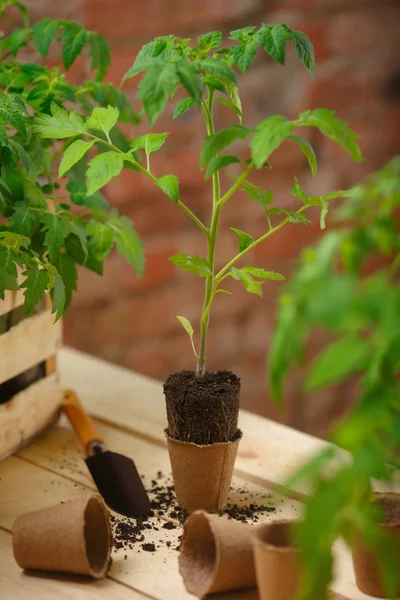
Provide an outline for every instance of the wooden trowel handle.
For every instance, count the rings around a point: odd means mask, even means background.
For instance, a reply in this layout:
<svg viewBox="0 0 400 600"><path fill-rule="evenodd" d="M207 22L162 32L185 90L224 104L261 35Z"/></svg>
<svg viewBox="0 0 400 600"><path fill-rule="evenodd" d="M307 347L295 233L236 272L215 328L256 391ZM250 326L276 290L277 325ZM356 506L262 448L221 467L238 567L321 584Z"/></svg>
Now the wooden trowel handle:
<svg viewBox="0 0 400 600"><path fill-rule="evenodd" d="M84 448L86 455L92 454L91 445L94 442L104 443L104 440L97 430L92 420L84 409L75 393L71 390L64 390L63 397L62 406L69 420L81 442Z"/></svg>

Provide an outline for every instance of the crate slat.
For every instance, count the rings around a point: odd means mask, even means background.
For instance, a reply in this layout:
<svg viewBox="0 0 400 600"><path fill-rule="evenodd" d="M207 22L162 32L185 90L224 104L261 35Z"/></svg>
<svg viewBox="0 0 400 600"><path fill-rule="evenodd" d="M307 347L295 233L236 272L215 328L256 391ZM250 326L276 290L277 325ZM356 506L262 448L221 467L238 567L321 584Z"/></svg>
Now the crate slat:
<svg viewBox="0 0 400 600"><path fill-rule="evenodd" d="M62 334L62 330L60 321L54 324L54 317L48 309L38 314L25 319L5 333L0 336L0 384L15 376L20 374L54 355L61 346Z"/></svg>

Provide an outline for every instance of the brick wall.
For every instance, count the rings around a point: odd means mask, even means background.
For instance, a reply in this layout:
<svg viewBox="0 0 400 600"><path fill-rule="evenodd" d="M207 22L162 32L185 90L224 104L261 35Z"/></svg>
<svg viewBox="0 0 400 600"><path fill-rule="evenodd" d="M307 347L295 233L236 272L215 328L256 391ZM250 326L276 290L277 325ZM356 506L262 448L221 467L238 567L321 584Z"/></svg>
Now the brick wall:
<svg viewBox="0 0 400 600"><path fill-rule="evenodd" d="M290 52L285 69L262 55L248 74L242 76L243 103L248 122L253 124L269 114L281 113L290 117L307 108L324 107L334 109L360 133L364 162L357 166L335 145L317 135L313 137L319 161L319 176L312 182L304 157L295 146L285 142L273 158L273 171L258 176L289 209L291 201L289 190L294 175L298 176L308 192L320 193L351 185L400 150L400 66L400 9L399 0L234 0L78 0L61 3L48 0L30 0L35 17L64 16L81 21L88 28L97 30L108 38L113 50L109 79L118 84L142 44L154 36L173 32L185 38L215 29L225 32L243 25L284 22L307 33L315 45L318 75L313 81ZM196 324L202 305L202 281L174 267L167 258L176 252L203 253L204 243L194 225L146 180L134 172L126 172L106 190L107 196L120 211L132 217L146 247L147 267L141 282L118 255L110 256L102 279L86 271L81 273L78 293L65 321L65 339L68 344L162 380L170 372L195 366L186 334L175 319L175 314L184 314ZM220 295L211 316L208 356L210 369L232 369L243 378L242 406L309 431L323 434L331 420L347 408L349 395L347 388L305 396L300 391L301 372L294 372L287 385L287 407L279 413L268 398L265 377L265 359L273 328L275 302L280 283L268 284L264 299L244 293L237 284L232 297ZM172 131L169 141L154 161L160 174L175 173L180 177L182 194L188 204L206 221L210 206L210 188L198 170L198 155L204 134L201 122L192 111L171 125L170 115L157 122L156 131ZM293 226L254 251L252 263L289 275L292 263L303 246L314 241L319 235L318 226ZM232 225L254 234L261 228L259 208L239 194L225 207L218 250L221 261L235 253L236 237L228 230ZM85 76L87 65L83 59L74 71L77 78ZM128 94L134 93L135 79L126 84Z"/></svg>

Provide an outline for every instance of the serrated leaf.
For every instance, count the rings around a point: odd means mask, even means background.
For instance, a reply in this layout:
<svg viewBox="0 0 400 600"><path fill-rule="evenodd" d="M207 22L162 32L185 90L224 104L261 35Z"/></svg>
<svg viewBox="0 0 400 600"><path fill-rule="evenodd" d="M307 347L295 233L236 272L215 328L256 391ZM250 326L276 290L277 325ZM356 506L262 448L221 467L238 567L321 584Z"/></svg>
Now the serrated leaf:
<svg viewBox="0 0 400 600"><path fill-rule="evenodd" d="M228 80L224 80L224 83L229 96L232 103L238 110L241 116L242 116L243 113L242 106L238 90L238 86L234 83Z"/></svg>
<svg viewBox="0 0 400 600"><path fill-rule="evenodd" d="M236 113L239 117L240 124L242 121L242 114L241 109L239 109L237 105L230 101L224 98L220 97L216 97L217 102L218 101L225 106Z"/></svg>
<svg viewBox="0 0 400 600"><path fill-rule="evenodd" d="M123 167L123 155L113 151L109 151L98 155L92 159L89 163L86 175L87 177L87 195L91 196L108 183L112 178L118 176Z"/></svg>
<svg viewBox="0 0 400 600"><path fill-rule="evenodd" d="M107 108L99 107L95 107L92 113L89 117L86 122L86 127L89 131L91 129L93 130L102 131L107 134L109 133L111 129L115 126L118 120L119 116L119 112L118 108L108 105Z"/></svg>
<svg viewBox="0 0 400 600"><path fill-rule="evenodd" d="M4 301L5 295L5 290L10 290L14 291L19 290L19 286L14 276L10 275L10 273L3 268L0 267L0 299Z"/></svg>
<svg viewBox="0 0 400 600"><path fill-rule="evenodd" d="M242 271L249 273L254 276L264 280L285 280L286 278L282 275L276 272L272 271L267 271L262 268L256 267L246 266L242 268Z"/></svg>
<svg viewBox="0 0 400 600"><path fill-rule="evenodd" d="M65 225L63 219L52 213L48 212L42 216L40 220L43 225L42 230L45 234L44 244L48 251L50 262L55 263L58 258L65 239Z"/></svg>
<svg viewBox="0 0 400 600"><path fill-rule="evenodd" d="M88 245L91 252L95 259L99 261L104 261L112 249L114 241L114 230L111 225L99 222L92 219L88 223L86 227L86 232L88 236Z"/></svg>
<svg viewBox="0 0 400 600"><path fill-rule="evenodd" d="M299 136L292 135L288 137L297 143L300 147L307 159L312 173L313 177L315 177L317 172L317 161L316 156L314 150L309 142Z"/></svg>
<svg viewBox="0 0 400 600"><path fill-rule="evenodd" d="M51 115L43 114L37 115L34 119L32 128L34 133L43 138L47 138L64 139L86 133L85 126L83 120L75 111L71 110L69 113L65 110L53 102L50 107Z"/></svg>
<svg viewBox="0 0 400 600"><path fill-rule="evenodd" d="M143 277L144 261L145 263L143 246L139 238L133 228L132 223L127 217L118 217L111 220L114 227L114 239L117 252L123 256L133 267L138 277Z"/></svg>
<svg viewBox="0 0 400 600"><path fill-rule="evenodd" d="M28 266L26 270L22 274L25 278L23 282L20 286L21 288L25 289L24 294L25 299L24 304L25 311L27 315L31 314L36 306L42 299L48 287L49 283L48 275L45 269L40 268L35 264L33 264Z"/></svg>
<svg viewBox="0 0 400 600"><path fill-rule="evenodd" d="M253 240L252 236L241 230L236 228L231 228L231 230L235 232L238 236L239 240L239 252L242 252L248 248L253 242Z"/></svg>
<svg viewBox="0 0 400 600"><path fill-rule="evenodd" d="M10 139L9 142L10 146L13 150L16 155L17 159L20 163L25 172L27 177L34 180L37 178L35 167L30 157L22 145L17 142L13 139Z"/></svg>
<svg viewBox="0 0 400 600"><path fill-rule="evenodd" d="M250 130L240 125L236 125L219 131L215 134L205 138L205 142L201 152L200 161L200 167L203 169L211 159L215 157L216 154L235 141L239 139L244 139L248 137L250 133Z"/></svg>
<svg viewBox="0 0 400 600"><path fill-rule="evenodd" d="M196 255L191 256L184 254L179 254L168 258L169 260L178 266L191 273L196 273L202 277L206 277L212 275L211 269L207 260Z"/></svg>
<svg viewBox="0 0 400 600"><path fill-rule="evenodd" d="M110 54L110 46L104 37L94 32L90 33L90 49L89 54L91 58L91 70L97 70L96 79L99 82L103 80L111 63Z"/></svg>
<svg viewBox="0 0 400 600"><path fill-rule="evenodd" d="M58 32L59 24L58 20L48 18L44 18L33 25L33 43L36 49L43 57L47 56L52 41L56 39Z"/></svg>
<svg viewBox="0 0 400 600"><path fill-rule="evenodd" d="M205 180L208 180L211 176L222 168L230 164L240 163L239 159L233 155L220 155L222 156L217 156L210 161L207 167L205 175Z"/></svg>
<svg viewBox="0 0 400 600"><path fill-rule="evenodd" d="M175 64L170 63L166 65L155 64L146 72L139 85L138 97L142 99L144 109L148 117L150 125L153 125L166 104L171 94L176 88L178 82Z"/></svg>
<svg viewBox="0 0 400 600"><path fill-rule="evenodd" d="M258 295L262 297L262 282L254 280L251 274L247 272L242 269L238 269L235 267L231 267L230 273L233 278L241 282L246 290L250 293Z"/></svg>
<svg viewBox="0 0 400 600"><path fill-rule="evenodd" d="M130 141L129 144L132 150L143 149L145 150L146 155L158 150L163 146L169 134L170 133L163 133L159 134L146 134Z"/></svg>
<svg viewBox="0 0 400 600"><path fill-rule="evenodd" d="M199 36L197 39L199 48L201 52L206 52L221 45L223 38L222 33L217 31L213 31Z"/></svg>
<svg viewBox="0 0 400 600"><path fill-rule="evenodd" d="M264 206L273 202L274 198L273 194L271 190L267 190L263 191L256 185L246 180L241 183L240 191L244 191L250 199Z"/></svg>
<svg viewBox="0 0 400 600"><path fill-rule="evenodd" d="M196 69L188 62L184 61L180 61L177 65L177 73L180 81L186 90L193 99L196 106L199 106L202 96L202 84L198 76Z"/></svg>
<svg viewBox="0 0 400 600"><path fill-rule="evenodd" d="M287 28L283 24L273 25L263 24L256 34L256 38L258 42L270 55L273 58L278 62L283 65L285 64L285 57L287 37Z"/></svg>
<svg viewBox="0 0 400 600"><path fill-rule="evenodd" d="M224 84L216 77L209 75L204 75L202 78L203 84L212 90L219 91L225 94L227 93L227 88L226 84ZM224 79L224 82L229 81L229 80Z"/></svg>
<svg viewBox="0 0 400 600"><path fill-rule="evenodd" d="M18 261L18 257L16 253L12 251L9 247L0 246L0 268L7 272L10 275L15 278L17 277L17 273L16 262Z"/></svg>
<svg viewBox="0 0 400 600"><path fill-rule="evenodd" d="M285 117L279 115L275 115L268 118L263 121L256 127L256 131L250 143L254 163L257 168L261 168L273 151L277 149L284 140L291 135L293 128L293 124Z"/></svg>
<svg viewBox="0 0 400 600"><path fill-rule="evenodd" d="M65 69L69 69L75 61L78 55L80 55L86 42L87 36L87 32L82 26L77 23L71 22L63 22L63 31L60 37L60 41L64 43L62 49L62 58Z"/></svg>
<svg viewBox="0 0 400 600"><path fill-rule="evenodd" d="M280 215L282 214L286 215L289 219L290 224L291 223L298 223L306 225L310 224L310 220L304 215L300 213L295 212L284 209L272 208L270 208L269 211L270 214L276 214Z"/></svg>
<svg viewBox="0 0 400 600"><path fill-rule="evenodd" d="M234 71L229 64L220 60L213 58L207 58L196 63L202 70L204 70L214 76L225 78L229 80L234 83L236 83L236 75Z"/></svg>
<svg viewBox="0 0 400 600"><path fill-rule="evenodd" d="M33 208L28 206L22 202L14 203L13 209L14 211L9 218L10 228L19 234L31 238L38 227L39 223L39 212Z"/></svg>
<svg viewBox="0 0 400 600"><path fill-rule="evenodd" d="M303 32L290 30L290 38L292 42L294 49L298 56L300 60L305 67L310 73L314 78L315 74L315 59L313 45L307 36Z"/></svg>
<svg viewBox="0 0 400 600"><path fill-rule="evenodd" d="M61 177L74 165L80 160L93 145L96 141L94 140L87 142L80 140L76 140L70 145L66 149L60 163L58 176Z"/></svg>
<svg viewBox="0 0 400 600"><path fill-rule="evenodd" d="M195 105L193 98L186 98L182 100L176 105L173 115L173 119L175 119L189 110L189 109L194 107Z"/></svg>
<svg viewBox="0 0 400 600"><path fill-rule="evenodd" d="M63 280L65 288L65 297L64 312L67 310L72 300L73 292L77 290L77 283L78 275L76 266L75 262L73 258L67 254L63 253L60 260L59 266L60 270L60 274Z"/></svg>
<svg viewBox="0 0 400 600"><path fill-rule="evenodd" d="M353 373L361 370L365 360L370 352L368 341L359 338L352 334L344 338L334 342L325 348L317 357L312 364L306 382L306 386L308 390L312 390L332 384L339 384Z"/></svg>
<svg viewBox="0 0 400 600"><path fill-rule="evenodd" d="M29 28L15 28L12 32L8 37L3 39L0 45L1 50L5 50L6 48L10 48L12 54L15 56L21 48L25 43L32 30Z"/></svg>
<svg viewBox="0 0 400 600"><path fill-rule="evenodd" d="M52 308L51 312L52 314L56 313L56 322L63 314L66 301L66 292L64 282L60 274L57 272L53 279L53 286L51 292L52 304Z"/></svg>
<svg viewBox="0 0 400 600"><path fill-rule="evenodd" d="M315 109L312 111L305 111L299 115L301 125L312 126L316 127L327 137L337 142L342 148L348 152L353 159L359 162L362 160L361 151L356 141L360 136L350 129L347 123L336 116L335 111L326 109Z"/></svg>
<svg viewBox="0 0 400 600"><path fill-rule="evenodd" d="M176 204L179 199L179 181L177 177L173 175L166 175L156 180L155 184L163 190L165 194L171 198Z"/></svg>
<svg viewBox="0 0 400 600"><path fill-rule="evenodd" d="M74 234L79 240L81 245L82 250L86 258L88 255L88 247L86 231L83 222L78 220L72 220L69 224L70 233Z"/></svg>
<svg viewBox="0 0 400 600"><path fill-rule="evenodd" d="M20 110L11 104L11 102L5 102L0 105L0 119L3 123L11 125L14 129L20 133L26 139L27 133L25 124L25 120Z"/></svg>
<svg viewBox="0 0 400 600"><path fill-rule="evenodd" d="M300 184L296 177L293 185L291 188L291 193L298 198L303 202L308 205L308 198Z"/></svg>
<svg viewBox="0 0 400 600"><path fill-rule="evenodd" d="M253 39L239 46L233 46L231 50L231 54L234 62L242 72L246 72L249 67L254 59L256 55L257 49L257 42Z"/></svg>

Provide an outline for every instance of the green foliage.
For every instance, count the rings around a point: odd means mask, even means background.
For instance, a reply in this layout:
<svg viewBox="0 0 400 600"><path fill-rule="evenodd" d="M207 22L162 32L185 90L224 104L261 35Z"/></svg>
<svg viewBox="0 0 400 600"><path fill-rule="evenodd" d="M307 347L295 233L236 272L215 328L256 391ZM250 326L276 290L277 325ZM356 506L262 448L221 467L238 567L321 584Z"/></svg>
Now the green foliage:
<svg viewBox="0 0 400 600"><path fill-rule="evenodd" d="M237 140L241 139L245 139L250 135L250 130L242 126L236 125L229 128L223 129L216 133L206 137L200 158L200 167L203 168L209 163L209 161L216 157L216 154Z"/></svg>
<svg viewBox="0 0 400 600"><path fill-rule="evenodd" d="M155 184L163 190L165 194L169 197L176 203L179 201L179 181L177 177L173 175L166 175L156 180Z"/></svg>
<svg viewBox="0 0 400 600"><path fill-rule="evenodd" d="M283 140L290 136L293 130L293 124L284 117L277 115L268 118L263 121L256 127L256 131L251 141L252 158L256 167L261 168L272 153L275 150L279 147Z"/></svg>
<svg viewBox="0 0 400 600"><path fill-rule="evenodd" d="M191 256L184 254L179 254L173 256L169 258L170 261L179 266L185 270L191 273L195 273L202 277L208 277L211 273L210 266L206 259L200 257L196 255Z"/></svg>
<svg viewBox="0 0 400 600"><path fill-rule="evenodd" d="M130 107L124 93L110 84L103 83L110 61L109 45L99 34L85 30L80 24L61 19L44 18L29 27L29 16L23 4L10 0L3 0L0 6L1 13L11 6L18 7L24 19L24 27L16 28L0 42L0 190L0 213L2 217L0 236L0 299L6 290L24 289L26 312L30 314L46 291L50 291L55 319L60 318L67 308L77 287L77 263L101 273L105 250L96 227L112 232L111 245L129 261L140 275L143 270L143 250L130 222L111 210L99 190L106 181L119 171L117 166L133 160L128 143L118 126L119 122L137 123L137 117ZM45 59L53 45L60 43L64 67L67 71L82 52L89 52L94 78L78 86L71 85L61 68L49 68L35 62L27 62L26 57L35 52ZM104 140L115 143L111 158L103 155L94 158L87 168L87 154ZM59 184L52 178L60 156L59 177L67 177L67 194L57 198ZM22 284L17 284L17 265L22 271ZM71 213L70 203L83 209ZM20 60L18 54L27 48L29 52ZM88 188L83 179L87 170Z"/></svg>
<svg viewBox="0 0 400 600"><path fill-rule="evenodd" d="M333 429L330 440L350 453L343 462L339 451L333 447L315 456L293 475L288 485L305 481L314 491L306 505L306 516L299 529L300 544L303 551L303 585L299 598L325 597L332 575L332 542L341 536L350 544L349 532L356 527L369 543L378 548L382 559L381 566L389 597L393 596L398 570L392 544L377 525L378 516L372 504L371 479L390 482L396 473L389 465L398 467L400 368L400 289L398 277L400 246L396 219L400 205L400 157L396 157L354 191L332 214L341 227L331 232L315 245L304 250L294 275L280 298L276 328L269 356L269 371L272 395L279 400L282 396L282 384L292 364L303 361L304 349L313 329L323 330L330 341L305 368L305 388L309 390L342 384L351 376L357 380L358 402L347 417ZM324 533L317 548L314 542L315 536L323 528ZM344 191L322 197L327 202L330 196L346 196ZM308 200L318 204L318 198Z"/></svg>

